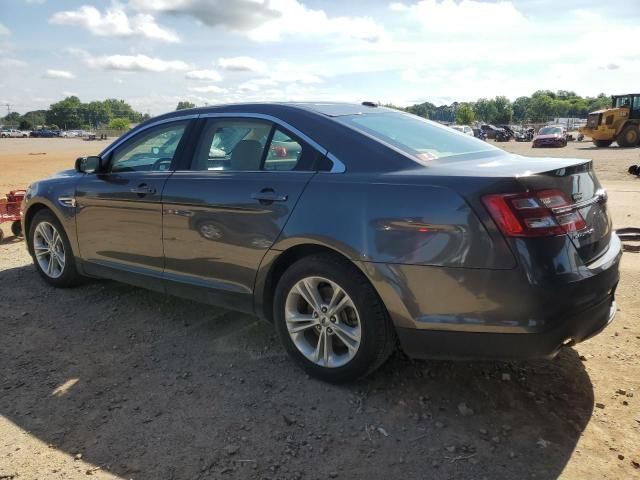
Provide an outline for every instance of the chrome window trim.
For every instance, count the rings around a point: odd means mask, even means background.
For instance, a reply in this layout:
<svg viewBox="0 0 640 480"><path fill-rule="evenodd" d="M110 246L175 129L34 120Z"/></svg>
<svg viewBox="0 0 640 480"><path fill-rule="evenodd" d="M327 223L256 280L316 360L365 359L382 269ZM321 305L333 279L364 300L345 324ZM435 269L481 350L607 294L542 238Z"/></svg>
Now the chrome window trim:
<svg viewBox="0 0 640 480"><path fill-rule="evenodd" d="M198 118L199 114L193 114L189 115L185 115L167 118L155 121L142 127L133 129L114 142L98 155L102 158L106 157L125 142L137 134L154 127L165 124L165 123L176 122Z"/></svg>
<svg viewBox="0 0 640 480"><path fill-rule="evenodd" d="M286 129L304 141L321 154L327 157L333 164L332 168L326 173L342 173L346 171L346 166L338 158L307 135L295 127L280 119L271 115L257 113L235 112L223 112L221 113L211 113L201 114L199 118L243 118L269 121Z"/></svg>
<svg viewBox="0 0 640 480"><path fill-rule="evenodd" d="M140 128L135 129L126 134L102 151L99 156L104 158L110 154L117 148L137 134L154 127L167 123L200 118L245 118L269 121L288 130L307 143L321 154L327 157L333 164L332 168L327 172L320 173L344 173L347 167L337 157L300 130L286 122L278 118L271 115L257 113L235 112L221 112L219 113L214 113L192 114L166 118L152 122Z"/></svg>

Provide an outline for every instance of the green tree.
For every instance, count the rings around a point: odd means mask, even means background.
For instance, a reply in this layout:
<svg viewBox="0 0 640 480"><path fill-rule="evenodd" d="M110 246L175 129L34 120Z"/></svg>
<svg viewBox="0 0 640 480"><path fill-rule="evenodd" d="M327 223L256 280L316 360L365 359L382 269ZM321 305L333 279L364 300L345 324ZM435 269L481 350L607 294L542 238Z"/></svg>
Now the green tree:
<svg viewBox="0 0 640 480"><path fill-rule="evenodd" d="M495 109L495 113L491 120L494 124L509 124L511 121L513 112L510 100L504 96L497 96L494 100Z"/></svg>
<svg viewBox="0 0 640 480"><path fill-rule="evenodd" d="M525 96L521 96L516 99L512 104L513 114L513 120L516 122L525 122L528 118L528 113L530 98Z"/></svg>
<svg viewBox="0 0 640 480"><path fill-rule="evenodd" d="M474 107L475 113L478 119L485 122L490 122L496 116L496 110L495 101L484 98L482 98L477 101L476 102Z"/></svg>
<svg viewBox="0 0 640 480"><path fill-rule="evenodd" d="M82 120L80 114L81 106L81 102L79 98L75 96L70 96L59 102L52 104L46 114L46 123L60 125L64 129L71 129L80 128L82 124Z"/></svg>
<svg viewBox="0 0 640 480"><path fill-rule="evenodd" d="M530 119L534 121L543 122L549 120L549 118L553 116L554 112L554 99L546 94L534 95L531 99L529 110Z"/></svg>
<svg viewBox="0 0 640 480"><path fill-rule="evenodd" d="M193 103L186 101L179 101L177 105L176 110L180 110L193 108L197 106Z"/></svg>
<svg viewBox="0 0 640 480"><path fill-rule="evenodd" d="M109 128L115 130L128 130L130 127L130 123L128 119L126 118L113 118L109 123Z"/></svg>
<svg viewBox="0 0 640 480"><path fill-rule="evenodd" d="M22 121L28 122L32 126L29 128L37 128L43 126L46 122L46 118L47 110L37 110L35 111L30 111L26 113L22 116Z"/></svg>
<svg viewBox="0 0 640 480"><path fill-rule="evenodd" d="M10 127L14 127L18 125L21 119L21 115L17 112L12 112L8 114L2 119L2 124L5 126Z"/></svg>
<svg viewBox="0 0 640 480"><path fill-rule="evenodd" d="M458 107L456 114L456 123L464 125L468 125L472 123L475 119L475 113L473 109L470 104L463 104Z"/></svg>

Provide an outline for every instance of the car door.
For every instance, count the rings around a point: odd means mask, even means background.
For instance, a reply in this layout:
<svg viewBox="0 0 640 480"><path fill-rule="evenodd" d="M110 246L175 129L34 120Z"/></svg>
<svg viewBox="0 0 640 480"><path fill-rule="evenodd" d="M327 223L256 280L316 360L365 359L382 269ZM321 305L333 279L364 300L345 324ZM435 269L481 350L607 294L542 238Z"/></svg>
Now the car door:
<svg viewBox="0 0 640 480"><path fill-rule="evenodd" d="M163 196L163 225L166 289L171 293L236 309L251 312L253 308L253 287L257 270L266 252L276 240L306 185L313 175L313 165L323 153L284 128L262 119L215 117L201 120L200 138L192 153L192 161L189 169L175 172L166 185Z"/></svg>
<svg viewBox="0 0 640 480"><path fill-rule="evenodd" d="M76 193L77 216L76 221L79 250L87 273L113 278L163 291L162 273L164 266L162 238L162 195L165 184L174 169L173 165L182 150L188 123L187 119L160 124L141 131L119 145L104 158L107 163L102 172L87 175L79 182Z"/></svg>

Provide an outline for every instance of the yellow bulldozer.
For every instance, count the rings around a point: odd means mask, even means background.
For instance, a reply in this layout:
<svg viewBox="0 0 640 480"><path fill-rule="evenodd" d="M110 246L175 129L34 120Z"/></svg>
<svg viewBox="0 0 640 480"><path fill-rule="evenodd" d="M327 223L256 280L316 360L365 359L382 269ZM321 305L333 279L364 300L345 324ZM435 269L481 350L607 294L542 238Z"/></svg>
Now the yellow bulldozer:
<svg viewBox="0 0 640 480"><path fill-rule="evenodd" d="M588 117L586 126L579 129L580 133L591 138L596 147L608 147L615 141L622 147L633 147L640 144L640 94L612 95L612 107L590 113Z"/></svg>

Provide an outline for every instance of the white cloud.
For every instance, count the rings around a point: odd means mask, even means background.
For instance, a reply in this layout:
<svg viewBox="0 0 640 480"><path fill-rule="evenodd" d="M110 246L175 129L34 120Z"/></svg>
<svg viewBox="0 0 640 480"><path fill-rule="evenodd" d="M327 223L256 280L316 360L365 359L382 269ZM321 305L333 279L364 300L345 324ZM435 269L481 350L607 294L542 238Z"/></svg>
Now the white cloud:
<svg viewBox="0 0 640 480"><path fill-rule="evenodd" d="M470 33L474 32L487 33L495 29L496 33L502 33L506 30L514 30L522 27L527 21L525 17L515 6L512 1L484 2L477 0L421 0L415 3L409 4L396 2L389 5L392 11L406 15L409 19L421 23L424 28L430 32L455 33Z"/></svg>
<svg viewBox="0 0 640 480"><path fill-rule="evenodd" d="M330 17L322 10L311 9L296 0L270 0L268 5L281 14L276 18L266 21L259 26L248 31L249 38L256 41L279 41L284 35L302 35L308 37L323 37L337 40L344 39L352 39L370 42L376 42L388 36L383 26L377 23L373 19L366 17L350 17L346 16Z"/></svg>
<svg viewBox="0 0 640 480"><path fill-rule="evenodd" d="M171 43L176 43L180 41L176 33L159 26L152 15L146 14L137 14L129 18L124 9L116 6L109 8L103 15L96 7L84 5L76 10L57 12L49 19L50 23L58 25L71 25L84 27L94 35L99 36L132 37L136 36Z"/></svg>
<svg viewBox="0 0 640 480"><path fill-rule="evenodd" d="M220 68L231 71L244 71L260 73L266 71L267 67L265 63L253 58L245 56L238 56L240 57L219 58L217 63Z"/></svg>
<svg viewBox="0 0 640 480"><path fill-rule="evenodd" d="M7 28L4 24L0 23L0 36L7 36L11 35L11 32L8 27Z"/></svg>
<svg viewBox="0 0 640 480"><path fill-rule="evenodd" d="M129 5L136 10L150 12L162 12L180 15L188 15L209 26L223 26L233 31L245 34L251 39L257 41L279 41L283 36L295 35L321 37L332 39L354 39L368 41L376 41L387 35L384 28L369 17L352 17L348 16L330 17L322 10L309 8L297 0L236 0L232 2L224 0L130 0Z"/></svg>
<svg viewBox="0 0 640 480"><path fill-rule="evenodd" d="M0 67L7 68L12 68L23 67L27 65L27 62L13 58L0 58Z"/></svg>
<svg viewBox="0 0 640 480"><path fill-rule="evenodd" d="M179 60L163 60L158 58L154 58L141 54L136 55L118 55L104 56L95 58L87 56L85 59L89 65L107 70L160 72L188 70L189 64Z"/></svg>
<svg viewBox="0 0 640 480"><path fill-rule="evenodd" d="M213 86L196 87L192 87L188 88L188 90L193 92L200 93L227 93L228 91L227 89L212 85Z"/></svg>
<svg viewBox="0 0 640 480"><path fill-rule="evenodd" d="M232 1L224 0L130 0L129 5L136 10L151 12L163 12L171 14L191 16L207 26L225 26L231 29L242 31L256 27L269 20L279 17L281 13L272 7L271 2L263 0L236 0Z"/></svg>
<svg viewBox="0 0 640 480"><path fill-rule="evenodd" d="M194 70L186 73L185 78L192 80L220 81L222 78L218 72L214 70Z"/></svg>
<svg viewBox="0 0 640 480"><path fill-rule="evenodd" d="M48 69L43 76L44 78L53 79L67 79L67 80L76 78L74 77L76 76L72 73L64 70Z"/></svg>

